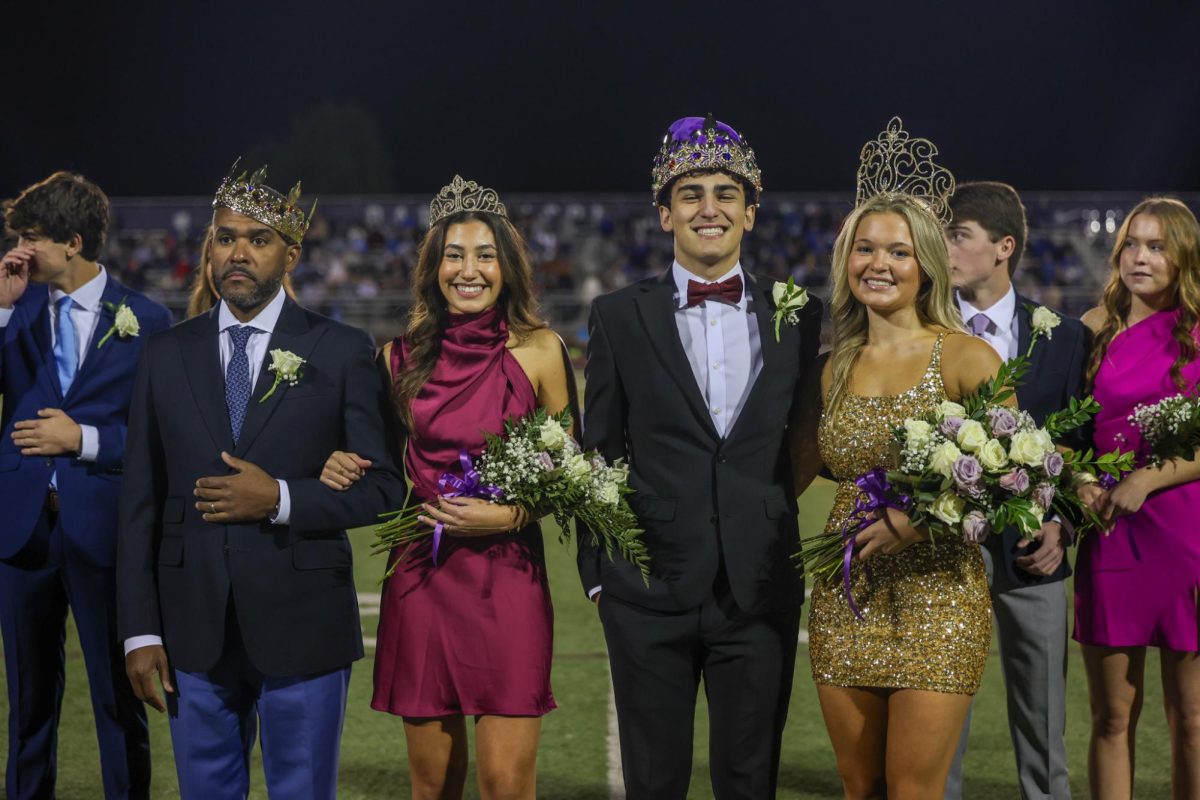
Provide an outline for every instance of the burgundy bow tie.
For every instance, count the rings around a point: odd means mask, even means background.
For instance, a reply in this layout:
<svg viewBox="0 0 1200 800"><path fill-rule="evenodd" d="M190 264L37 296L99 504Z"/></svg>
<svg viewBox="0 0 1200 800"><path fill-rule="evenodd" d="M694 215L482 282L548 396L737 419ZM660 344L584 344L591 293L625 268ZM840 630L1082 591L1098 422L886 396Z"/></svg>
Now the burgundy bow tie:
<svg viewBox="0 0 1200 800"><path fill-rule="evenodd" d="M687 286L687 307L693 307L706 300L714 300L734 305L739 303L743 294L743 285L742 276L738 274L726 280L714 283L705 283L689 280Z"/></svg>

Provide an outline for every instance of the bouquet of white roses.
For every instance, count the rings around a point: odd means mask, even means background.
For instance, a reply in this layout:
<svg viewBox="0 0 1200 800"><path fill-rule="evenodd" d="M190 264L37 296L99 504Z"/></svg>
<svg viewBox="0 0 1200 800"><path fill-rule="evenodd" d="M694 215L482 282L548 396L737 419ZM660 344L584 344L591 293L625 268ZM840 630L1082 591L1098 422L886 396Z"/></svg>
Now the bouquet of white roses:
<svg viewBox="0 0 1200 800"><path fill-rule="evenodd" d="M1200 445L1200 398L1187 394L1177 394L1153 404L1138 404L1127 420L1138 428L1142 436L1144 454L1148 464L1159 465L1168 459L1179 458L1189 461L1194 460L1196 448Z"/></svg>
<svg viewBox="0 0 1200 800"><path fill-rule="evenodd" d="M889 506L904 511L914 527L926 527L934 544L943 536L960 536L967 541L981 543L988 535L1014 525L1025 538L1033 539L1049 512L1086 520L1082 528L1098 522L1075 493L1076 475L1104 473L1116 477L1129 468L1133 454L1108 453L1095 458L1092 452L1060 452L1055 442L1093 417L1099 407L1093 398L1072 399L1068 407L1050 415L1040 428L1028 413L1004 405L1029 365L1023 356L1003 364L996 378L984 384L976 395L965 397L962 404L946 400L930 415L907 419L894 432L894 469L870 472L856 480L862 491L851 519L841 531L831 531L805 541L802 557L806 571L820 578L843 572L848 584L848 564L856 533L876 520L875 512Z"/></svg>
<svg viewBox="0 0 1200 800"><path fill-rule="evenodd" d="M639 569L648 585L649 559L635 515L625 497L633 491L628 486L628 467L621 462L610 465L597 453L584 453L570 435L571 413L565 410L552 416L542 407L523 417L507 420L503 435L486 434L486 449L474 465L465 450L460 456L462 476L446 472L439 481L439 488L444 496L468 496L553 514L561 529L563 542L569 537L572 517L588 526L595 546L603 545L611 559L614 548ZM433 536L433 560L436 565L442 525L430 528L419 521L420 506L406 508L383 515L388 521L376 527L375 553L386 552L398 546L406 546L388 573L402 560L413 543L428 536Z"/></svg>

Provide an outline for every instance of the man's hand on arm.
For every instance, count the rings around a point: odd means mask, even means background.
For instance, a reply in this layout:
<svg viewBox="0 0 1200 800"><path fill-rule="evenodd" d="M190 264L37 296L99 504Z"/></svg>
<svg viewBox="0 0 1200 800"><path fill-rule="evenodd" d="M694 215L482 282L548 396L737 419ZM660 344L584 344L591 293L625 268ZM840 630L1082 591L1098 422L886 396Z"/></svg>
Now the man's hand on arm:
<svg viewBox="0 0 1200 800"><path fill-rule="evenodd" d="M47 408L38 410L38 419L32 419L17 421L11 434L13 442L25 456L57 456L80 453L82 445L82 431L80 425L60 409Z"/></svg>
<svg viewBox="0 0 1200 800"><path fill-rule="evenodd" d="M1015 561L1016 565L1030 574L1041 577L1047 577L1054 574L1059 568L1065 556L1065 543L1062 533L1062 523L1053 520L1044 522L1035 539L1041 540L1039 546L1031 553L1017 557ZM1029 543L1023 541L1017 546L1024 550L1028 548Z"/></svg>
<svg viewBox="0 0 1200 800"><path fill-rule="evenodd" d="M207 522L220 523L235 523L250 522L273 518L281 500L281 491L279 482L253 463L236 458L223 451L220 457L236 472L232 475L205 477L197 480L194 495L198 498L195 507Z"/></svg>
<svg viewBox="0 0 1200 800"><path fill-rule="evenodd" d="M152 644L131 650L126 655L126 671L135 695L140 700L148 704L160 712L166 711L166 704L153 683L156 675L166 693L175 693L170 676L169 661L164 647L160 644Z"/></svg>

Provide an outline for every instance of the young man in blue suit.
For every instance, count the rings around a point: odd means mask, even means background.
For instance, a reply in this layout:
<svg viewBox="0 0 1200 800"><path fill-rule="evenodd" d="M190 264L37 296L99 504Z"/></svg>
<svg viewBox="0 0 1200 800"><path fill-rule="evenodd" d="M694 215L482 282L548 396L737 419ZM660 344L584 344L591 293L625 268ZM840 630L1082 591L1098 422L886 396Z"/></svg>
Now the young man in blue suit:
<svg viewBox="0 0 1200 800"><path fill-rule="evenodd" d="M1020 796L1025 800L1036 798L1070 799L1064 738L1067 613L1064 579L1071 573L1065 553L1067 534L1059 520L1047 520L1033 544L1026 544L1013 528L986 540L983 553L987 567L1006 689L1010 731L1016 757ZM1017 293L1012 283L1027 237L1025 211L1017 192L1009 185L995 182L960 183L950 201L953 217L946 234L958 304L967 328L988 342L1004 360L1029 352L1032 328L1031 302ZM1049 337L1040 338L1033 346L1028 373L1017 390L1018 405L1041 424L1045 417L1085 393L1085 371L1090 345L1086 329L1079 320L1063 317ZM954 800L962 796L962 760L966 747L969 717L947 782L946 799Z"/></svg>
<svg viewBox="0 0 1200 800"><path fill-rule="evenodd" d="M118 494L122 475L127 417L137 362L147 336L170 326L170 314L164 307L125 287L97 263L107 230L109 202L99 187L74 174L59 172L25 190L5 208L5 226L18 245L0 258L0 391L3 395L2 436L0 440L0 506L5 518L0 530L0 627L3 633L9 704L9 731L6 791L10 799L54 796L57 730L64 684L63 638L68 605L75 617L89 679L100 748L103 789L107 798L148 798L150 774L149 745L144 711L125 680L121 647L117 637L115 574Z"/></svg>
<svg viewBox="0 0 1200 800"><path fill-rule="evenodd" d="M261 728L265 782L271 797L307 800L336 797L339 747L351 662L364 655L347 528L375 522L381 512L400 507L406 494L383 428L388 389L374 362L374 344L365 333L303 309L282 291L282 279L298 262L309 220L297 206L299 184L286 197L263 184L265 170L224 180L214 201L211 256L213 278L222 300L210 312L182 323L148 342L137 377L130 420L127 479L122 487L118 557L120 629L127 655L127 672L137 695L160 710L168 710L182 796L197 799L245 797L248 791L248 764L256 728ZM339 449L361 453L373 463L363 478L343 493L327 489L317 480L328 454ZM169 695L165 706L154 683L156 676Z"/></svg>

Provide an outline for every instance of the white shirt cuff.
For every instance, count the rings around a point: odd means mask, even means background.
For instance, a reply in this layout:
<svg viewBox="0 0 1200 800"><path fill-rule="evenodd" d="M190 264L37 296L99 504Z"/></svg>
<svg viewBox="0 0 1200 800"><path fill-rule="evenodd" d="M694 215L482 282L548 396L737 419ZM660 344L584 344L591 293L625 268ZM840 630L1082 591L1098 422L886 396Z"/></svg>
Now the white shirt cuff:
<svg viewBox="0 0 1200 800"><path fill-rule="evenodd" d="M141 635L127 638L124 643L124 652L127 657L133 650L149 646L161 646L163 643L162 637L155 635Z"/></svg>
<svg viewBox="0 0 1200 800"><path fill-rule="evenodd" d="M596 595L602 591L602 586L596 586L588 590L587 596L589 600L594 599Z"/></svg>
<svg viewBox="0 0 1200 800"><path fill-rule="evenodd" d="M0 308L0 327L6 327L10 320L15 310L15 306L14 308Z"/></svg>
<svg viewBox="0 0 1200 800"><path fill-rule="evenodd" d="M99 442L98 431L94 426L86 425L80 425L81 433L81 441L80 452L78 456L78 460L89 462L95 462L99 454Z"/></svg>
<svg viewBox="0 0 1200 800"><path fill-rule="evenodd" d="M290 496L287 481L276 479L279 486L279 510L277 514L269 520L270 524L285 526L289 524L290 520Z"/></svg>

